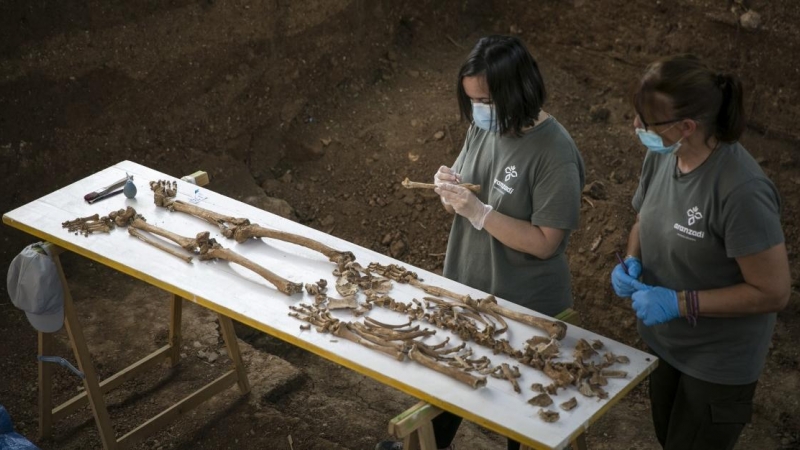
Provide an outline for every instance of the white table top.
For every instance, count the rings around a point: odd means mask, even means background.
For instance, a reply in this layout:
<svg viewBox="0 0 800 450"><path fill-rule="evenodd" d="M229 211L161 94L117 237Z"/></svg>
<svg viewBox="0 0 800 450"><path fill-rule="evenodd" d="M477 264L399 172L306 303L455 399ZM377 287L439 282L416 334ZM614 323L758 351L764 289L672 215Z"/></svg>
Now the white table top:
<svg viewBox="0 0 800 450"><path fill-rule="evenodd" d="M248 258L293 282L310 283L326 278L332 296L336 296L332 272L335 266L322 255L306 248L275 240L253 240L240 244L225 238L210 224L194 217L154 206L149 181L176 179L130 161L124 161L5 214L2 220L7 224L157 286L333 361L535 448L563 448L655 368L656 358L620 343L572 325L561 343L561 360L570 362L577 339L600 340L606 345L602 351L627 356L631 363L611 368L628 371L627 379L608 379L607 400L583 397L574 387L559 390L550 409L560 412L560 421L546 424L538 416L539 407L530 406L526 401L537 394L530 390L531 383L551 384L543 373L472 343L468 343L477 357L487 355L495 366L505 362L520 367L522 394L515 393L507 381L489 377L487 385L476 390L408 360L399 362L383 354L328 334L300 330L301 321L288 316L289 306L304 302L313 304L313 298L306 293L286 296L261 277L243 267L223 261L201 261L197 258L188 264L128 235L127 230L116 228L110 234L76 235L61 228L61 222L94 214L107 215L110 211L132 206L152 224L191 238L201 231L208 231L222 245ZM178 179L178 200L188 201L197 189L206 199L197 205L228 216L249 218L252 223L305 236L342 251L352 251L363 268L371 262L401 265L417 273L424 282L477 298L486 297L484 293L378 253ZM123 177L127 173L133 175L139 194L132 200L119 195L90 205L83 200L84 195ZM509 330L505 336L514 348L521 350L526 339L544 332L507 319ZM389 295L398 301L409 302L414 298L422 299L426 294L414 287L395 283ZM380 321L395 324L408 322L405 315L376 307L367 316ZM434 345L449 335L453 344L462 342L456 335L421 322L420 326L438 330L425 341ZM579 405L570 412L561 410L557 405L575 396ZM535 315L540 314L498 298L498 303L508 308ZM345 321L362 320L347 312L334 311L334 315Z"/></svg>

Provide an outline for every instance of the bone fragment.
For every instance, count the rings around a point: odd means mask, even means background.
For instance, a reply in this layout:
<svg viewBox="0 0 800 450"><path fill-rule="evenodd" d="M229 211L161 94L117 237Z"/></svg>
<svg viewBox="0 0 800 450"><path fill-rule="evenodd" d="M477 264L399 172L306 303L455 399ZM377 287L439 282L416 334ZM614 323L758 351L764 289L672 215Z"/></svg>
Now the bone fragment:
<svg viewBox="0 0 800 450"><path fill-rule="evenodd" d="M540 409L538 414L542 420L549 423L553 423L559 420L560 416L558 412L542 409Z"/></svg>
<svg viewBox="0 0 800 450"><path fill-rule="evenodd" d="M502 363L501 367L504 377L511 383L516 393L521 393L521 389L516 379L520 376L517 368L516 373L512 372L511 367L506 363Z"/></svg>
<svg viewBox="0 0 800 450"><path fill-rule="evenodd" d="M600 375L606 378L627 378L628 373L626 371L618 370L601 370Z"/></svg>
<svg viewBox="0 0 800 450"><path fill-rule="evenodd" d="M561 387L565 387L571 384L574 380L573 375L569 373L566 369L558 365L551 364L551 362L547 362L544 368L544 373L554 381L557 386Z"/></svg>
<svg viewBox="0 0 800 450"><path fill-rule="evenodd" d="M335 287L337 291L340 295L344 297L354 296L359 292L359 288L355 283L351 283L346 277L342 276L336 279Z"/></svg>
<svg viewBox="0 0 800 450"><path fill-rule="evenodd" d="M331 310L342 309L357 309L358 305L355 295L351 295L339 299L328 297L327 307Z"/></svg>
<svg viewBox="0 0 800 450"><path fill-rule="evenodd" d="M528 403L535 406L546 407L552 405L553 401L551 397L546 393L542 393L528 400Z"/></svg>
<svg viewBox="0 0 800 450"><path fill-rule="evenodd" d="M486 382L486 377L477 377L458 369L448 366L440 364L434 360L422 354L417 348L416 344L409 350L408 354L409 358L422 365L436 371L446 375L468 385L474 389L480 387L485 386Z"/></svg>
<svg viewBox="0 0 800 450"><path fill-rule="evenodd" d="M303 283L294 283L287 280L246 258L234 252L219 245L214 239L210 239L208 231L198 234L197 241L200 251L200 260L220 259L240 265L256 273L277 287L279 291L287 295L292 295L302 291L303 287Z"/></svg>
<svg viewBox="0 0 800 450"><path fill-rule="evenodd" d="M542 384L540 383L533 383L531 386L531 390L535 391L533 392L544 393L544 388Z"/></svg>
<svg viewBox="0 0 800 450"><path fill-rule="evenodd" d="M128 230L129 234L139 239L144 242L153 246L174 256L179 258L188 263L191 263L192 259L192 256L186 255L181 253L174 248L170 247L166 244L157 240L148 238L147 236L135 228L129 226Z"/></svg>
<svg viewBox="0 0 800 450"><path fill-rule="evenodd" d="M409 178L405 178L405 180L401 183L405 188L410 189L434 189L437 187L435 184L425 183L410 181ZM475 193L479 193L481 191L481 187L482 186L468 183L461 183L457 185L467 189Z"/></svg>
<svg viewBox="0 0 800 450"><path fill-rule="evenodd" d="M577 406L577 400L574 396L572 398L564 402L559 405L563 410L568 411L572 410L573 409Z"/></svg>

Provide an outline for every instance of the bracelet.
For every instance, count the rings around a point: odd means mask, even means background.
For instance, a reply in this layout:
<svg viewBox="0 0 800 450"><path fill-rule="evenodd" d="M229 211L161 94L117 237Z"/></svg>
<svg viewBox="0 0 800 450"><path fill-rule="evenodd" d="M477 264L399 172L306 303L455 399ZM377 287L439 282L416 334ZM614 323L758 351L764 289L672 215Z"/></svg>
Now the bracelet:
<svg viewBox="0 0 800 450"><path fill-rule="evenodd" d="M686 316L687 320L693 327L696 326L699 313L699 298L698 291L692 290L684 291L684 307L686 311Z"/></svg>
<svg viewBox="0 0 800 450"><path fill-rule="evenodd" d="M687 317L687 306L686 291L680 291L676 294L678 294L678 301L679 313L680 317Z"/></svg>

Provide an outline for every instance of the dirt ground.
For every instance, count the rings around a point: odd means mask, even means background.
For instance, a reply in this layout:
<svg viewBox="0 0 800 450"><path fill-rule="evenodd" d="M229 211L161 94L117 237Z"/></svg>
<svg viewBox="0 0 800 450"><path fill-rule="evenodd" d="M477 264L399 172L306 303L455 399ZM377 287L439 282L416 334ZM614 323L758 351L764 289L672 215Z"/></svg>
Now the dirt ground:
<svg viewBox="0 0 800 450"><path fill-rule="evenodd" d="M748 30L736 22L748 7L739 0L582 0L408 1L312 0L253 2L242 0L184 0L111 3L96 0L49 2L6 0L0 3L0 206L3 213L119 161L131 160L176 176L206 169L213 181L209 188L422 268L440 273L451 219L430 196L413 195L398 187L403 178L429 181L440 164L451 164L460 148L467 125L458 119L454 88L456 70L478 37L492 33L517 34L527 42L543 69L550 96L546 109L570 131L585 159L588 183L597 183L582 207L581 225L568 249L578 312L586 329L641 348L629 303L614 297L608 281L615 251L622 250L634 215L630 206L644 152L632 132L628 89L647 63L663 55L685 52L697 53L722 70L738 73L745 82L750 125L743 141L782 193L784 230L792 269L793 291L790 305L779 316L767 364L757 392L754 422L746 427L737 449L800 449L800 263L800 132L795 128L800 118L800 4L794 0L749 0L749 9L760 14L760 27ZM288 344L242 326L237 328L255 392L245 399L233 388L136 447L143 448L371 449L392 417L415 402L412 398ZM105 378L167 342L167 294L71 254L63 259L97 368ZM228 362L213 314L188 305L184 320L183 362L177 369L163 367L125 385L106 396L118 435L127 432L177 399L220 375ZM23 315L11 305L3 283L0 294L0 403L10 411L18 430L45 449L99 449L100 442L88 408L56 424L52 439L37 440L36 336ZM588 430L592 449L656 449L643 383ZM456 442L461 449L505 449L504 439L471 423L461 428ZM0 268L4 274L13 256L33 238L3 225ZM55 391L61 401L80 391L78 379L57 368ZM58 354L73 360L63 332L58 335Z"/></svg>

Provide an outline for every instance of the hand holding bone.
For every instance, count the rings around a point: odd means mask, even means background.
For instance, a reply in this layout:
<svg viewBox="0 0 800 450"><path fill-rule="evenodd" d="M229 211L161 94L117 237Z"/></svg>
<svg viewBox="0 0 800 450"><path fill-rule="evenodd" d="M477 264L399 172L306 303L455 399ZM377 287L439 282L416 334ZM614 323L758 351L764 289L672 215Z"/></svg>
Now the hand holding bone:
<svg viewBox="0 0 800 450"><path fill-rule="evenodd" d="M444 184L457 184L461 182L461 178L459 174L455 172L450 168L444 165L439 168L437 172L434 176L434 183L436 186L440 186Z"/></svg>
<svg viewBox="0 0 800 450"><path fill-rule="evenodd" d="M439 168L437 172L434 176L434 185L441 186L445 184L456 184L460 183L461 179L460 175L448 167L443 165ZM445 205L449 204L445 198L440 196L441 201Z"/></svg>
<svg viewBox="0 0 800 450"><path fill-rule="evenodd" d="M492 206L485 204L466 188L457 185L445 183L436 188L435 191L442 197L442 201L451 205L454 209L456 213L468 219L473 226L480 231L483 228L485 220L488 215L492 210Z"/></svg>

